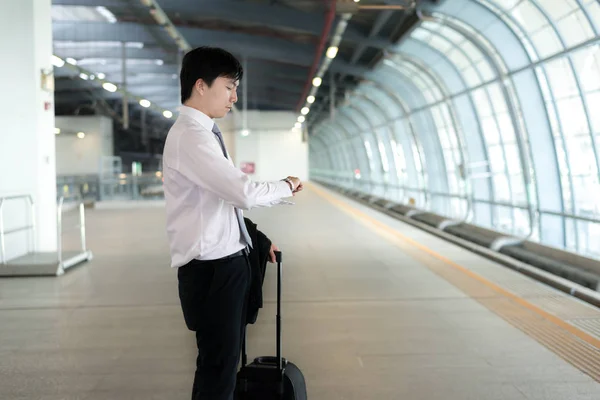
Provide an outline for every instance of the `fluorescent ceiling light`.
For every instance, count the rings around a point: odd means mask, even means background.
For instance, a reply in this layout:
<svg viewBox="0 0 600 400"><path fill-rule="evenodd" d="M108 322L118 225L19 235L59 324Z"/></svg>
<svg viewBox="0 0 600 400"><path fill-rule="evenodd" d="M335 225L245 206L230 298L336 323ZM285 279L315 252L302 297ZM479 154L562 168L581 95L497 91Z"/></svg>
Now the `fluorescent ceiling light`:
<svg viewBox="0 0 600 400"><path fill-rule="evenodd" d="M168 119L170 119L173 115L172 111L166 110L163 112L163 116Z"/></svg>
<svg viewBox="0 0 600 400"><path fill-rule="evenodd" d="M139 104L143 107L147 108L150 107L151 103L151 102L145 99L143 99L139 101Z"/></svg>
<svg viewBox="0 0 600 400"><path fill-rule="evenodd" d="M322 79L319 77L315 77L312 82L315 87L319 87L321 84L322 83Z"/></svg>
<svg viewBox="0 0 600 400"><path fill-rule="evenodd" d="M116 16L105 7L101 6L96 6L96 11L101 15L110 23L116 23L117 21Z"/></svg>
<svg viewBox="0 0 600 400"><path fill-rule="evenodd" d="M300 122L296 122L295 124L295 128L296 128L300 129L302 125Z"/></svg>
<svg viewBox="0 0 600 400"><path fill-rule="evenodd" d="M310 110L308 107L304 107L301 109L301 113L304 115L308 114Z"/></svg>
<svg viewBox="0 0 600 400"><path fill-rule="evenodd" d="M85 133L83 132L78 132L77 135L78 138L83 139L85 137Z"/></svg>
<svg viewBox="0 0 600 400"><path fill-rule="evenodd" d="M61 132L60 128L56 128L56 126L54 129L54 133L57 135L61 133Z"/></svg>
<svg viewBox="0 0 600 400"><path fill-rule="evenodd" d="M334 46L330 46L332 47L329 47L326 53L326 56L331 59L335 58L337 54L338 50L338 47Z"/></svg>
<svg viewBox="0 0 600 400"><path fill-rule="evenodd" d="M85 73L81 73L80 72L79 77L84 80L88 80L89 79L88 75L85 74Z"/></svg>
<svg viewBox="0 0 600 400"><path fill-rule="evenodd" d="M315 99L315 97L311 95L312 96L308 96L307 101L310 104L314 103Z"/></svg>
<svg viewBox="0 0 600 400"><path fill-rule="evenodd" d="M103 79L107 76L103 73L98 73L97 76L99 79Z"/></svg>
<svg viewBox="0 0 600 400"><path fill-rule="evenodd" d="M106 82L102 85L104 89L110 92L114 92L117 90L117 86L109 82Z"/></svg>
<svg viewBox="0 0 600 400"><path fill-rule="evenodd" d="M76 60L72 58L68 57L67 59L66 57L66 62L72 65L77 65L77 60Z"/></svg>
<svg viewBox="0 0 600 400"><path fill-rule="evenodd" d="M297 120L299 120L297 121L301 123L305 122L305 117L303 116L299 116Z"/></svg>
<svg viewBox="0 0 600 400"><path fill-rule="evenodd" d="M117 41L62 41L58 40L53 42L54 48L82 48L87 49L92 48L107 47L112 48L117 47L121 48L123 42ZM136 48L141 49L144 47L144 43L140 42L125 42L126 48Z"/></svg>
<svg viewBox="0 0 600 400"><path fill-rule="evenodd" d="M64 66L65 62L61 58L56 56L57 55L52 55L52 64L57 67L61 67Z"/></svg>

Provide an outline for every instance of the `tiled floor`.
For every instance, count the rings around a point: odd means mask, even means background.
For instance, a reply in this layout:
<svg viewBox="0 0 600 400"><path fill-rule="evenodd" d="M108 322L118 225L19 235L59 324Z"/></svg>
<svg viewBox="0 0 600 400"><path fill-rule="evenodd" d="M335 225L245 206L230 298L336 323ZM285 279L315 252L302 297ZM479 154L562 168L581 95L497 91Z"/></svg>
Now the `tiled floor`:
<svg viewBox="0 0 600 400"><path fill-rule="evenodd" d="M424 400L563 399L600 399L600 385L427 268L407 250L386 240L309 189L296 198L297 205L255 210L247 213L280 247L284 255L284 354L305 372L310 400L420 399ZM175 271L170 269L162 208L88 211L88 243L96 258L58 278L0 279L0 400L12 400L189 399L195 358L194 335L185 328L178 301ZM250 327L249 357L274 353L274 268L270 269L265 284L266 304L256 324ZM446 243L447 255L466 263L490 263ZM425 244L438 245L439 240L397 222L393 226Z"/></svg>

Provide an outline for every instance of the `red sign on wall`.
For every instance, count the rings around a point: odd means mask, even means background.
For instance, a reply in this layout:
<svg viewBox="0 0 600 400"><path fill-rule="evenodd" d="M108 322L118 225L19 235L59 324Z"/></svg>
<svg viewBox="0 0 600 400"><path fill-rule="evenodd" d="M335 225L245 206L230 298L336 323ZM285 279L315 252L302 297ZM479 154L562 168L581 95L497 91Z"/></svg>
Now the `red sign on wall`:
<svg viewBox="0 0 600 400"><path fill-rule="evenodd" d="M244 173L249 174L254 174L255 172L255 163L253 162L242 162L241 165L241 169Z"/></svg>

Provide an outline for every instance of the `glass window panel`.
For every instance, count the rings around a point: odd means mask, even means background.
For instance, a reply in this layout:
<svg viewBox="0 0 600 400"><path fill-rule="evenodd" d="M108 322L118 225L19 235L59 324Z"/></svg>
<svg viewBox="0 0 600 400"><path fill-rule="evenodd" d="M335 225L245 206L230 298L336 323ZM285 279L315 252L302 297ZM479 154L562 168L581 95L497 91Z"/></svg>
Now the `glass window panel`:
<svg viewBox="0 0 600 400"><path fill-rule="evenodd" d="M488 145L500 143L500 138L496 124L495 119L491 117L487 117L482 120L482 126L484 133L485 140Z"/></svg>
<svg viewBox="0 0 600 400"><path fill-rule="evenodd" d="M516 19L520 26L524 27L529 33L534 32L547 25L548 21L540 11L528 1L524 1L513 9L512 8L511 15ZM498 3L502 1L501 0L498 1Z"/></svg>
<svg viewBox="0 0 600 400"><path fill-rule="evenodd" d="M505 161L504 156L501 145L492 145L494 146L489 146L488 151L489 158L491 167L493 172L497 173L498 172L505 172Z"/></svg>
<svg viewBox="0 0 600 400"><path fill-rule="evenodd" d="M522 236L529 233L530 227L529 215L527 210L517 209L513 209L514 229L513 233L517 235Z"/></svg>
<svg viewBox="0 0 600 400"><path fill-rule="evenodd" d="M555 54L563 49L558 37L552 27L548 26L531 36L532 41L540 57L543 58Z"/></svg>
<svg viewBox="0 0 600 400"><path fill-rule="evenodd" d="M492 111L488 100L485 93L484 89L478 89L472 92L473 99L480 117L484 117L492 115Z"/></svg>
<svg viewBox="0 0 600 400"><path fill-rule="evenodd" d="M424 29L420 28L417 28L411 33L411 37L415 39L425 41L423 42L428 42L432 34L428 31Z"/></svg>
<svg viewBox="0 0 600 400"><path fill-rule="evenodd" d="M521 163L517 146L514 144L512 145L505 145L505 154L508 170L510 174L521 174L522 172Z"/></svg>
<svg viewBox="0 0 600 400"><path fill-rule="evenodd" d="M493 3L500 8L506 10L510 10L522 0L489 0Z"/></svg>
<svg viewBox="0 0 600 400"><path fill-rule="evenodd" d="M473 87L477 86L482 83L480 78L476 71L473 67L469 67L463 71L463 74L465 78L468 85L468 86Z"/></svg>
<svg viewBox="0 0 600 400"><path fill-rule="evenodd" d="M440 29L440 25L439 23L435 21L426 20L421 23L423 28L430 30L434 32L438 31Z"/></svg>
<svg viewBox="0 0 600 400"><path fill-rule="evenodd" d="M536 0L540 6L541 6L551 19L555 21L561 19L579 9L578 0L561 0L559 3L554 0Z"/></svg>
<svg viewBox="0 0 600 400"><path fill-rule="evenodd" d="M576 223L574 219L570 218L565 218L566 234L566 249L568 250L577 252L578 250L576 244Z"/></svg>
<svg viewBox="0 0 600 400"><path fill-rule="evenodd" d="M557 60L546 63L546 70L551 88L554 94L555 100L558 100L567 97L577 96L579 94L572 70L566 58L562 58Z"/></svg>
<svg viewBox="0 0 600 400"><path fill-rule="evenodd" d="M571 165L570 171L572 175L588 175L597 174L596 162L591 141L591 137L587 136L581 136L577 137L573 137L566 141Z"/></svg>
<svg viewBox="0 0 600 400"><path fill-rule="evenodd" d="M489 63L485 60L481 60L480 62L476 64L476 68L480 73L484 81L488 81L493 80L496 76L495 72L492 69Z"/></svg>
<svg viewBox="0 0 600 400"><path fill-rule="evenodd" d="M506 103L502 92L498 83L492 83L486 87L490 96L494 109L495 114L496 113L504 112L508 110L507 109Z"/></svg>
<svg viewBox="0 0 600 400"><path fill-rule="evenodd" d="M590 216L594 214L595 206L597 202L597 197L593 196L593 191L588 189L593 186L598 184L590 177L574 177L573 180L574 189L576 196L576 214L582 214Z"/></svg>
<svg viewBox="0 0 600 400"><path fill-rule="evenodd" d="M555 138L555 145L557 153L557 157L559 166L559 169L561 173L561 175L567 175L569 174L569 170L567 160L567 156L565 152L564 147L563 140L560 138Z"/></svg>
<svg viewBox="0 0 600 400"><path fill-rule="evenodd" d="M459 46L462 42L466 40L464 36L458 32L451 28L447 26L441 26L439 30L439 33L454 44Z"/></svg>
<svg viewBox="0 0 600 400"><path fill-rule="evenodd" d="M484 58L481 52L472 43L467 41L468 42L463 43L461 47L472 62L477 62L480 60L484 59Z"/></svg>
<svg viewBox="0 0 600 400"><path fill-rule="evenodd" d="M594 33L587 19L582 11L578 11L565 17L558 22L558 29L567 47L571 47L594 37Z"/></svg>
<svg viewBox="0 0 600 400"><path fill-rule="evenodd" d="M453 49L447 54L446 55L456 66L459 70L462 70L471 64L470 62L464 54L457 49Z"/></svg>
<svg viewBox="0 0 600 400"><path fill-rule="evenodd" d="M452 48L452 44L446 40L434 34L431 38L430 43L431 45L442 53L445 54Z"/></svg>
<svg viewBox="0 0 600 400"><path fill-rule="evenodd" d="M438 128L438 135L442 148L446 149L449 148L449 143L447 137L447 133L445 129L443 128Z"/></svg>
<svg viewBox="0 0 600 400"><path fill-rule="evenodd" d="M510 190L508 180L506 176L504 174L500 175L495 175L493 179L494 181L495 196L498 201L510 201Z"/></svg>
<svg viewBox="0 0 600 400"><path fill-rule="evenodd" d="M586 99L588 107L589 112L589 116L591 120L592 129L596 134L600 133L600 112L597 111L600 110L600 91L595 92L586 95Z"/></svg>
<svg viewBox="0 0 600 400"><path fill-rule="evenodd" d="M566 15L579 8L579 7L575 0L562 0L558 1L554 0L537 0L538 4L542 7L552 20L556 21L560 19Z"/></svg>
<svg viewBox="0 0 600 400"><path fill-rule="evenodd" d="M587 6L586 7L590 16L590 17L596 26L596 29L600 30L600 3L596 0L590 0Z"/></svg>
<svg viewBox="0 0 600 400"><path fill-rule="evenodd" d="M541 67L537 67L536 70L536 74L538 78L543 95L545 101L551 101L551 99L547 78L545 72Z"/></svg>
<svg viewBox="0 0 600 400"><path fill-rule="evenodd" d="M512 194L513 202L517 204L527 204L527 199L526 197L525 188L522 175L511 175L510 178Z"/></svg>
<svg viewBox="0 0 600 400"><path fill-rule="evenodd" d="M572 54L572 58L576 71L579 76L583 92L587 92L600 89L600 45L595 45L583 49Z"/></svg>
<svg viewBox="0 0 600 400"><path fill-rule="evenodd" d="M589 128L588 130L586 115L582 102L580 98L572 98L558 101L556 104L561 121L561 125L564 136L567 138L571 136L587 133L589 133Z"/></svg>
<svg viewBox="0 0 600 400"><path fill-rule="evenodd" d="M496 116L500 130L501 135L504 143L515 143L515 138L514 131L512 121L508 113L503 113Z"/></svg>

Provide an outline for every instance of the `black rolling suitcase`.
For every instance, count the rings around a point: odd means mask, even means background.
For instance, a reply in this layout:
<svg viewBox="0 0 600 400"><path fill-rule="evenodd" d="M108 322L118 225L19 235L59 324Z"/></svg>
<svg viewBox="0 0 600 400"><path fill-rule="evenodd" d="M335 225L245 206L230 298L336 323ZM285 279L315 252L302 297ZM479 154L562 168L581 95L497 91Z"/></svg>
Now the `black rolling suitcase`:
<svg viewBox="0 0 600 400"><path fill-rule="evenodd" d="M246 339L244 334L242 350L242 366L237 375L235 396L236 400L307 400L307 394L304 376L298 367L281 356L281 293L282 257L281 252L275 252L277 263L277 302L276 333L277 345L275 357L271 356L258 357L251 363L247 365L246 344Z"/></svg>

